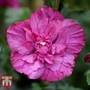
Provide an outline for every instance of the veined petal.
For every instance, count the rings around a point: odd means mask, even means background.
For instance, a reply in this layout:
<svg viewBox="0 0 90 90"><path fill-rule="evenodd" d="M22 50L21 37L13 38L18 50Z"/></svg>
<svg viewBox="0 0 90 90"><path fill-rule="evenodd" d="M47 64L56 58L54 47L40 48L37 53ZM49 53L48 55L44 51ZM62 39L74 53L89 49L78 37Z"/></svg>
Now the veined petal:
<svg viewBox="0 0 90 90"><path fill-rule="evenodd" d="M30 24L33 31L34 32L36 32L42 35L42 33L43 35L46 30L48 26L47 26L49 22L53 20L54 22L54 20L58 20L62 21L64 18L60 13L54 10L49 7L43 7L41 8L34 13L32 15L30 20L31 20ZM43 30L42 28L43 26Z"/></svg>
<svg viewBox="0 0 90 90"><path fill-rule="evenodd" d="M35 54L32 54L28 55L22 56L22 60L23 60L28 63L33 64L36 58L36 55Z"/></svg>
<svg viewBox="0 0 90 90"><path fill-rule="evenodd" d="M34 61L32 60L34 60L34 58L33 58L29 55L30 56L24 56L16 52L12 52L11 58L12 64L12 65L15 69L17 71L24 74L29 75L27 76L31 79L35 79L38 78L43 74L44 70L44 65L40 63L40 62L36 60ZM32 64L32 61L34 62ZM30 58L29 59L29 57L30 57Z"/></svg>
<svg viewBox="0 0 90 90"><path fill-rule="evenodd" d="M11 55L11 63L14 69L18 72L23 73L22 69L23 71L23 68L22 68L25 63L22 59L22 55L17 53L18 52L12 52Z"/></svg>
<svg viewBox="0 0 90 90"><path fill-rule="evenodd" d="M28 63L24 64L23 69L23 73L29 75L27 76L31 79L36 79L41 77L44 72L44 65L40 63L40 62L36 60L33 64L26 64Z"/></svg>
<svg viewBox="0 0 90 90"><path fill-rule="evenodd" d="M26 54L31 53L33 49L32 44L31 38L29 36L30 40L29 41L26 37L26 33L29 31L30 32L31 32L29 27L28 24L29 23L28 20L24 22L20 22L12 25L8 28L7 33L7 37L8 43L12 51L18 51L19 53ZM27 28L28 31L26 31L25 27L26 28ZM27 26L26 24L27 22Z"/></svg>
<svg viewBox="0 0 90 90"><path fill-rule="evenodd" d="M80 25L76 22L73 20L69 19L65 19L62 23L60 30L59 36L56 42L57 43L62 44L66 44L67 51L65 51L71 54L77 55L82 49L84 47L85 41L84 35L84 31Z"/></svg>
<svg viewBox="0 0 90 90"><path fill-rule="evenodd" d="M65 54L66 50L66 45L64 44L60 44L56 43L58 44L53 44L52 47L52 51L51 51L53 55L57 54L61 55L61 56Z"/></svg>
<svg viewBox="0 0 90 90"><path fill-rule="evenodd" d="M58 35L60 31L59 26L60 28L60 23L63 23L59 20L55 20L57 21L53 20L49 22L47 27L44 33L46 37L47 37L53 42L51 43L55 43L56 39L57 41Z"/></svg>
<svg viewBox="0 0 90 90"><path fill-rule="evenodd" d="M71 75L72 73L75 62L74 59L75 59L73 55L72 55L66 54L68 55L63 56L65 57L57 56L53 59L55 59L55 62L53 64L49 65L47 65L43 75L42 75L41 79L47 81L55 81L63 79L63 78Z"/></svg>

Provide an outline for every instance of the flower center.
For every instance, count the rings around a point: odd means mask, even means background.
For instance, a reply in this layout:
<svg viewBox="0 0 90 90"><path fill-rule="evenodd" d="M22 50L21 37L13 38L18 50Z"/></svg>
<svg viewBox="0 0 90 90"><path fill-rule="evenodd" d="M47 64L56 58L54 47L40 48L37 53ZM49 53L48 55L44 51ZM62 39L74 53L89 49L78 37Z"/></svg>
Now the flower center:
<svg viewBox="0 0 90 90"><path fill-rule="evenodd" d="M46 54L48 51L48 43L45 41L38 41L38 43L37 41L35 46L36 52L37 52L41 54Z"/></svg>
<svg viewBox="0 0 90 90"><path fill-rule="evenodd" d="M37 55L37 59L41 61L42 63L46 62L52 64L53 62L51 58L53 56L49 54L51 53L49 53L51 48L51 44L50 40L46 39L43 39L42 38L38 39L35 43L35 50Z"/></svg>
<svg viewBox="0 0 90 90"><path fill-rule="evenodd" d="M42 41L39 43L43 46L47 45L46 44L46 42Z"/></svg>

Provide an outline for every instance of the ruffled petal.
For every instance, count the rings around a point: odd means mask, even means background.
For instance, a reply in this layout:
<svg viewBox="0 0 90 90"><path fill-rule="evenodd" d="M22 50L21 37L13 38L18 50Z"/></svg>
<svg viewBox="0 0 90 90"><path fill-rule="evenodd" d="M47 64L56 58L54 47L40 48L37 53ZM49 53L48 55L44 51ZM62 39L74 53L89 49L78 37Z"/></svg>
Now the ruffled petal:
<svg viewBox="0 0 90 90"><path fill-rule="evenodd" d="M64 18L64 17L61 13L57 11L52 9L52 8L45 6L43 7L39 10L35 13L37 13L38 11L39 17L40 18L45 17L49 19L50 20L63 20Z"/></svg>
<svg viewBox="0 0 90 90"><path fill-rule="evenodd" d="M47 26L50 21L54 20L58 20L62 21L64 18L59 12L52 9L48 7L43 7L41 8L34 13L32 15L30 20L31 20L30 24L33 31L33 32L37 32L37 33L42 35L42 33L43 35L46 30L48 26ZM42 29L42 27L43 27L43 28Z"/></svg>
<svg viewBox="0 0 90 90"><path fill-rule="evenodd" d="M22 60L28 63L33 64L36 58L36 55L35 54L32 54L28 55L22 56Z"/></svg>
<svg viewBox="0 0 90 90"><path fill-rule="evenodd" d="M55 81L60 80L71 75L72 73L75 62L74 61L74 56L72 55L66 54L68 55L63 56L65 57L57 56L55 58L55 62L53 64L49 65L47 65L43 75L42 75L41 79L47 81Z"/></svg>
<svg viewBox="0 0 90 90"><path fill-rule="evenodd" d="M18 72L23 73L23 68L22 68L25 63L22 59L22 55L16 52L12 52L11 55L11 63L14 69Z"/></svg>
<svg viewBox="0 0 90 90"><path fill-rule="evenodd" d="M61 56L63 56L65 54L66 50L66 45L64 44L53 44L52 47L51 51L53 55L58 54Z"/></svg>
<svg viewBox="0 0 90 90"><path fill-rule="evenodd" d="M84 34L84 30L82 28L78 23L73 20L69 19L65 19L62 23L60 28L60 32L59 33L58 38L55 43L61 44L65 44L67 49L66 52L72 54L76 55L81 51L84 46L85 42Z"/></svg>
<svg viewBox="0 0 90 90"><path fill-rule="evenodd" d="M60 28L60 23L63 23L59 20L54 21L56 20L54 20L49 22L45 31L44 34L46 38L50 38L48 39L53 43L57 40L58 36L58 34L60 31L59 26Z"/></svg>
<svg viewBox="0 0 90 90"><path fill-rule="evenodd" d="M29 33L30 31L31 33L30 28L28 25L29 21L28 23L28 19L27 21L17 23L10 26L7 31L7 37L8 43L12 51L18 51L19 53L26 54L31 53L33 49L32 40L30 37L30 33ZM26 37L28 37L27 34L28 33L29 35L29 39Z"/></svg>
<svg viewBox="0 0 90 90"><path fill-rule="evenodd" d="M26 75L29 75L27 76L31 79L37 79L38 78L43 74L44 70L44 65L42 64L38 61L36 59L34 55L30 55L24 56L16 52L12 52L11 58L12 64L12 65L16 71L17 71Z"/></svg>

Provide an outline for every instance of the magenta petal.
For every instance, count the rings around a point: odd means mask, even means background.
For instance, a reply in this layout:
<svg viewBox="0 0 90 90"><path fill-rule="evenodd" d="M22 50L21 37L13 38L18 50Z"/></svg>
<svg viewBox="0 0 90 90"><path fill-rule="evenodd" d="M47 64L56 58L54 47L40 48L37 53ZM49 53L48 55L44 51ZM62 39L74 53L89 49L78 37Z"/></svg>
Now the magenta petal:
<svg viewBox="0 0 90 90"><path fill-rule="evenodd" d="M48 69L44 71L44 74L41 78L42 80L51 82L52 81L57 81L63 79L63 75L64 76L62 72L60 74L58 71L54 72Z"/></svg>
<svg viewBox="0 0 90 90"><path fill-rule="evenodd" d="M21 73L23 73L22 69L23 70L22 66L23 68L24 62L22 59L22 55L17 53L18 52L12 52L11 55L11 63L15 70Z"/></svg>
<svg viewBox="0 0 90 90"><path fill-rule="evenodd" d="M56 43L58 44L53 44L52 47L52 54L57 54L64 55L64 54L66 51L66 45L64 44L60 44Z"/></svg>
<svg viewBox="0 0 90 90"><path fill-rule="evenodd" d="M15 68L16 71L20 72L20 73L24 73L24 74L28 75L29 78L31 78L31 79L36 79L36 78L39 78L43 74L43 71L44 71L44 65L39 62L39 61L35 61L35 62L33 62L34 58L32 58L32 56L30 55L29 56L24 56L16 52L12 52L12 55L11 55L12 66ZM32 63L33 62L33 63Z"/></svg>
<svg viewBox="0 0 90 90"><path fill-rule="evenodd" d="M75 62L74 61L74 56L72 55L66 54L68 55L66 55L63 57L57 56L56 55L54 64L46 66L48 67L46 68L44 73L41 78L42 80L51 81L55 81L63 79L63 78L71 75L72 73Z"/></svg>
<svg viewBox="0 0 90 90"><path fill-rule="evenodd" d="M63 22L59 21L56 21L54 20L50 22L49 22L47 26L48 28L45 30L44 35L49 38L50 38L50 39L52 42L53 44L58 37L58 34L60 31L59 27L57 27L61 25L59 24Z"/></svg>
<svg viewBox="0 0 90 90"><path fill-rule="evenodd" d="M44 65L39 62L40 61L36 61L32 64L26 64L28 63L24 64L23 69L23 73L29 75L27 76L31 79L35 79L40 78L40 75L41 77L44 71Z"/></svg>
<svg viewBox="0 0 90 90"><path fill-rule="evenodd" d="M36 12L39 14L39 18L45 17L49 19L50 20L63 20L64 18L64 16L57 11L52 9L52 8L45 6L43 7L39 10Z"/></svg>
<svg viewBox="0 0 90 90"><path fill-rule="evenodd" d="M34 33L41 34L39 33L43 34L44 30L45 32L46 27L48 24L48 19L46 18L39 19L38 17L38 13L34 13L31 18L30 20L31 20L30 24L32 29ZM42 28L43 26L43 30Z"/></svg>
<svg viewBox="0 0 90 90"><path fill-rule="evenodd" d="M56 42L57 43L66 44L67 51L66 52L76 55L77 54L81 51L84 45L85 40L84 36L84 32L82 28L78 23L73 20L69 19L67 19L62 22L62 26L60 30L59 36Z"/></svg>
<svg viewBox="0 0 90 90"><path fill-rule="evenodd" d="M36 55L35 54L32 54L28 55L22 56L22 60L26 62L31 64L34 63L35 59L36 59Z"/></svg>
<svg viewBox="0 0 90 90"><path fill-rule="evenodd" d="M31 79L37 79L41 77L44 72L44 68L39 68L38 70L34 71L27 76Z"/></svg>
<svg viewBox="0 0 90 90"><path fill-rule="evenodd" d="M44 34L44 33L48 26L47 26L50 21L59 20L61 21L65 18L58 12L53 10L53 9L46 7L42 7L42 8L37 11L38 12L33 13L33 15L32 15L30 20L31 20L30 24L33 31L34 32L36 32L40 34L40 33L43 34ZM43 26L43 30L42 28Z"/></svg>
<svg viewBox="0 0 90 90"><path fill-rule="evenodd" d="M33 48L32 45L32 41L27 40L26 35L27 32L24 30L26 27L25 25L27 24L24 24L29 22L25 21L24 23L22 22L17 23L10 26L7 31L7 35L8 43L11 49L11 50L15 51L19 51L18 52L23 54L24 52L25 54L28 53L32 52ZM30 30L29 27L28 30ZM31 40L31 39L29 36L30 40Z"/></svg>

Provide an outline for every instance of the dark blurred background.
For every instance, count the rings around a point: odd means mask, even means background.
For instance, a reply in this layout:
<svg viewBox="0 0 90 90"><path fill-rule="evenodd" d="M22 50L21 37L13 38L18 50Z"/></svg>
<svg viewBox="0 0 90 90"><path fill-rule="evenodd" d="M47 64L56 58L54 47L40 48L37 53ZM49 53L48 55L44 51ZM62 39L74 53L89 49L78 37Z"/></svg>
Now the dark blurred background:
<svg viewBox="0 0 90 90"><path fill-rule="evenodd" d="M7 89L1 86L1 81L0 84L0 90L90 90L90 63L85 63L84 61L84 57L89 51L90 53L90 0L0 0L0 75L9 75L13 76L13 84L11 88ZM71 77L65 79L57 82L49 83L43 82L39 80L32 80L28 79L25 75L22 75L16 72L12 67L10 63L10 50L8 47L8 45L6 39L6 31L9 25L17 21L25 20L26 19L30 17L33 11L34 11L44 5L46 5L50 6L55 9L61 12L65 17L66 18L71 18L77 20L83 27L85 32L86 38L86 44L83 50L77 59L76 66Z"/></svg>

